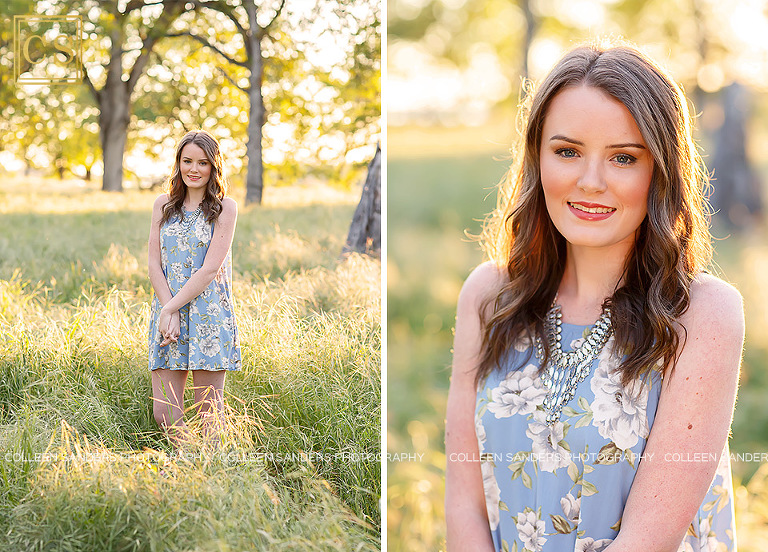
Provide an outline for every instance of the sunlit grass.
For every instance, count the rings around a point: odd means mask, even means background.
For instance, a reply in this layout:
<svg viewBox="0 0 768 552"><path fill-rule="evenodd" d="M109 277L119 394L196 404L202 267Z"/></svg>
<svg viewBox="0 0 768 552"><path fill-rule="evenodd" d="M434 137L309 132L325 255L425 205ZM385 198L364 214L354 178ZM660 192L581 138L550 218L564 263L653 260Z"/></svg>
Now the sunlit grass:
<svg viewBox="0 0 768 552"><path fill-rule="evenodd" d="M110 448L92 442L62 422L36 469L29 474L31 490L8 515L7 546L15 550L41 549L54 543L61 549L100 550L188 550L257 549L306 550L309 545L316 550L348 550L363 544L360 548L372 550L369 526L353 514L333 495L330 483L313 475L309 466L296 466L290 488L272 475L258 456L251 454L253 447L235 449L231 444L226 454L213 455L197 452L169 455L163 451L147 449L141 452L119 453Z"/></svg>
<svg viewBox="0 0 768 552"><path fill-rule="evenodd" d="M282 189L281 205L241 209L233 251L235 300L243 355L243 371L227 376L228 423L218 455L190 460L178 457L153 422L146 339L150 291L145 265L149 212L156 193L132 191L122 195L83 190L50 188L35 206L17 199L28 192L5 188L0 193L7 209L0 221L0 295L0 528L0 550L44 549L55 544L71 550L205 550L269 548L292 550L376 550L379 542L380 448L380 261L355 255L342 260L339 256L354 207L354 194L314 191L315 202ZM75 442L87 457L109 456L107 463L67 461ZM41 455L48 452L48 462L20 460ZM206 450L201 442L191 449L194 455ZM112 205L117 197L127 209ZM193 393L187 388L188 407Z"/></svg>
<svg viewBox="0 0 768 552"><path fill-rule="evenodd" d="M499 134L493 129L476 128L461 136L461 129L454 129L445 141L436 133L431 134L430 154L418 159L416 142L428 134L414 129L389 133L390 155L388 162L388 406L388 452L423 454L413 462L391 462L388 467L388 514L387 527L390 551L431 551L444 549L444 416L450 373L452 337L456 302L462 281L483 258L477 246L464 237L464 229L476 234L480 227L479 220L494 207L495 198L490 192L505 171L505 147L468 148L463 140ZM753 235L732 237L715 243L719 274L736 285L744 296L747 321L747 339L739 396L730 444L733 453L768 453L768 332L768 290L764 282L768 264L768 231L759 228ZM758 552L768 549L768 470L758 462L735 462L734 467L739 548L743 552Z"/></svg>

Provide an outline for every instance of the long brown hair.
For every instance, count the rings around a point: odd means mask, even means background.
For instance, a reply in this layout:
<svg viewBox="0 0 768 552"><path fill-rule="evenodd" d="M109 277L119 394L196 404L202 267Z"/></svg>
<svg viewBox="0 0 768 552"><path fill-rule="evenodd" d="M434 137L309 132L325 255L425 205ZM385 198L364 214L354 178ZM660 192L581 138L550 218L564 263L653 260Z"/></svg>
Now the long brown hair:
<svg viewBox="0 0 768 552"><path fill-rule="evenodd" d="M211 134L204 130L189 131L179 142L177 146L173 170L165 185L165 190L169 195L169 199L163 208L162 217L160 221L160 227L175 214L178 218L183 218L183 204L186 194L187 188L182 179L180 168L180 161L183 148L188 144L195 144L203 150L211 164L211 173L207 184L202 202L202 211L205 218L208 222L215 222L222 210L222 201L226 194L228 185L223 166L223 160L219 143Z"/></svg>
<svg viewBox="0 0 768 552"><path fill-rule="evenodd" d="M707 205L703 194L709 179L692 136L692 123L684 93L662 68L637 49L624 43L613 46L592 45L577 47L562 58L528 100L530 106L522 111L523 135L516 160L498 189L498 206L486 222L480 241L490 258L500 266L505 266L509 281L483 304L482 358L476 374L478 382L500 365L502 357L517 339L539 337L546 342L545 318L565 271L566 241L553 225L546 208L539 167L542 129L550 102L561 90L581 84L599 89L624 104L633 117L655 162L647 203L647 215L636 234L636 241L626 260L619 286L602 306L611 308L615 350L627 353L620 366L624 385L646 373L649 368L661 363L664 375L674 369L679 343L679 318L689 307L691 281L710 263L711 251Z"/></svg>

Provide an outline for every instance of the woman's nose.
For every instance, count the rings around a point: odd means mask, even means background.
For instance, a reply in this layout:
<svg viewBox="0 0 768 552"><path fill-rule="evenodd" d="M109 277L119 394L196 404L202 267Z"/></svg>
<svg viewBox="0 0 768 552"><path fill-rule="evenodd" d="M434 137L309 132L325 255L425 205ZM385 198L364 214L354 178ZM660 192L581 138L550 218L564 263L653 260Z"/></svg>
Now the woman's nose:
<svg viewBox="0 0 768 552"><path fill-rule="evenodd" d="M582 191L589 193L598 193L604 191L606 187L605 176L601 159L589 159L583 164L584 169L578 180L577 185Z"/></svg>

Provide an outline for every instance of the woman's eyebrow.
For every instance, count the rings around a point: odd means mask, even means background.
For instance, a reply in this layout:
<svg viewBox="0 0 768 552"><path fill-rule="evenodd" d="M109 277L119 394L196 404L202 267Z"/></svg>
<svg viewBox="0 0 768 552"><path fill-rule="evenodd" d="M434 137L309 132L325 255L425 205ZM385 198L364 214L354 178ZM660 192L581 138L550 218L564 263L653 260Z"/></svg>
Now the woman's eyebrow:
<svg viewBox="0 0 768 552"><path fill-rule="evenodd" d="M181 158L183 159L181 160L192 160L192 158L185 156ZM210 161L205 157L199 159L202 161Z"/></svg>
<svg viewBox="0 0 768 552"><path fill-rule="evenodd" d="M645 145L638 143L620 143L607 146L606 145L606 149L631 148L646 149ZM573 139L563 135L558 135L551 136L550 141L563 141L577 145L583 146L585 144L583 142Z"/></svg>
<svg viewBox="0 0 768 552"><path fill-rule="evenodd" d="M644 145L637 143L619 143L621 144L617 144L606 146L606 149L623 148L631 148L646 149Z"/></svg>
<svg viewBox="0 0 768 552"><path fill-rule="evenodd" d="M553 141L557 140L575 144L578 145L584 145L584 143L580 141L567 137L563 135L558 134L551 137L549 141Z"/></svg>

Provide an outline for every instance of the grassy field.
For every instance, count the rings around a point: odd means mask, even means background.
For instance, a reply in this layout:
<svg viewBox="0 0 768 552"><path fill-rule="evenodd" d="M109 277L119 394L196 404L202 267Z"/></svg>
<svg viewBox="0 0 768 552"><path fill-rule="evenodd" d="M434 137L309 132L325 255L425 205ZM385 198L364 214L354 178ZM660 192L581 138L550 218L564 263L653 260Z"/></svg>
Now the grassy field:
<svg viewBox="0 0 768 552"><path fill-rule="evenodd" d="M387 263L388 307L388 452L421 454L414 462L393 462L388 465L387 524L389 550L413 552L444 549L444 415L450 372L452 337L456 301L464 278L483 259L477 244L465 236L478 233L484 216L495 206L494 187L506 170L503 129L450 129L440 133L414 129L390 129L388 136L388 256ZM764 284L768 266L768 231L762 228L747 236L735 236L716 242L716 272L739 288L745 298L747 318L747 340L738 402L730 445L733 453L768 453L768 305L768 287ZM743 462L734 464L739 548L741 552L768 551L768 464ZM414 157L413 151L427 151L424 157Z"/></svg>
<svg viewBox="0 0 768 552"><path fill-rule="evenodd" d="M109 195L71 181L5 180L0 187L0 550L154 551L285 550L376 550L380 548L380 261L360 256L338 259L359 192L291 188L267 190L264 206L244 208L239 194L240 211L233 249L235 300L244 361L242 372L228 374L226 389L229 425L218 452L194 446L177 454L159 431L153 419L146 342L151 288L146 273L148 225L155 193L135 191ZM189 381L187 406L193 401Z"/></svg>

